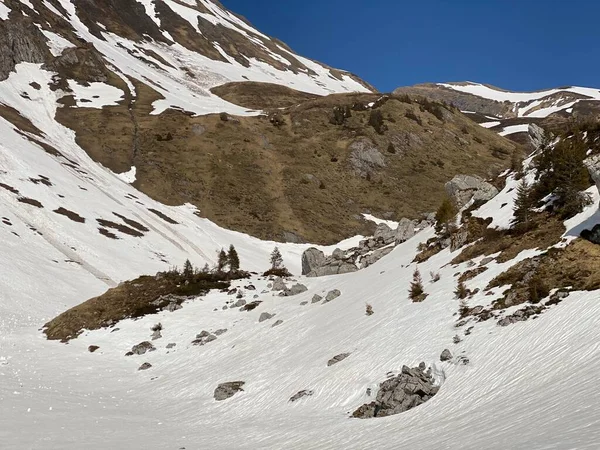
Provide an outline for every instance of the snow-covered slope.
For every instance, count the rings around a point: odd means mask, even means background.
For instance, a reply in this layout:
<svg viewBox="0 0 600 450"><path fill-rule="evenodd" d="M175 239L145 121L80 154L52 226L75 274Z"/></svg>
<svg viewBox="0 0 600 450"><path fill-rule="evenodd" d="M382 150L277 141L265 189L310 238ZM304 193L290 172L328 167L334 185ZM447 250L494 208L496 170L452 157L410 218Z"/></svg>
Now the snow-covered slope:
<svg viewBox="0 0 600 450"><path fill-rule="evenodd" d="M438 83L439 86L454 90L497 102L508 102L512 107L512 113L518 117L544 118L553 113L571 108L577 103L582 100L600 100L600 90L595 88L575 87L567 87L541 91L531 92L514 92L502 90L494 87L482 84L469 82L463 83Z"/></svg>

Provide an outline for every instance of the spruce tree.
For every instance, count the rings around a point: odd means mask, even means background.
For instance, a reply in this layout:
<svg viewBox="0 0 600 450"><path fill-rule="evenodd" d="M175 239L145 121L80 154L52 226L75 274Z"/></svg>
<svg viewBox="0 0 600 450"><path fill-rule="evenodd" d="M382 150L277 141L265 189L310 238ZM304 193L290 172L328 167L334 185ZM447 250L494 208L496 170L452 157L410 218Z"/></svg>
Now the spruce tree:
<svg viewBox="0 0 600 450"><path fill-rule="evenodd" d="M190 280L194 275L195 271L193 266L189 259L186 259L185 263L184 263L182 275L186 280Z"/></svg>
<svg viewBox="0 0 600 450"><path fill-rule="evenodd" d="M454 221L457 211L455 206L453 202L449 197L445 197L438 209L435 216L436 224L436 231L439 233L448 234L451 230L453 221Z"/></svg>
<svg viewBox="0 0 600 450"><path fill-rule="evenodd" d="M454 292L456 298L462 300L466 298L469 294L469 290L466 287L465 283L461 281L457 284L457 288Z"/></svg>
<svg viewBox="0 0 600 450"><path fill-rule="evenodd" d="M284 268L283 263L283 259L281 254L277 246L276 246L272 252L270 257L271 267L273 269L279 269Z"/></svg>
<svg viewBox="0 0 600 450"><path fill-rule="evenodd" d="M217 268L217 272L223 272L225 267L228 263L228 259L227 254L224 249L220 249L222 250L218 253Z"/></svg>
<svg viewBox="0 0 600 450"><path fill-rule="evenodd" d="M230 271L237 272L240 268L240 262L239 257L235 248L233 245L230 245L229 250L227 254L228 263L229 265Z"/></svg>
<svg viewBox="0 0 600 450"><path fill-rule="evenodd" d="M424 289L421 275L417 267L413 274L413 279L410 285L409 294L409 298L414 302L420 302L424 300L426 296Z"/></svg>
<svg viewBox="0 0 600 450"><path fill-rule="evenodd" d="M514 217L512 221L512 225L518 225L523 224L526 228L529 224L532 216L532 210L535 205L535 201L532 196L532 189L523 178L516 189L516 196L513 207Z"/></svg>

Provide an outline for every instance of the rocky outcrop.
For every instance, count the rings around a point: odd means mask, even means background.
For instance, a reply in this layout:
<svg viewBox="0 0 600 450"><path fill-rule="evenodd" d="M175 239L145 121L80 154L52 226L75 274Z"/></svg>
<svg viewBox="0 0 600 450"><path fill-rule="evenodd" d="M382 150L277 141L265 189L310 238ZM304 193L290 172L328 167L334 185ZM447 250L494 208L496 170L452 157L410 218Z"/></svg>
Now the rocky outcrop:
<svg viewBox="0 0 600 450"><path fill-rule="evenodd" d="M336 289L329 291L326 296L324 302L323 300L323 304L327 303L335 299L340 296L341 296L341 292L337 289Z"/></svg>
<svg viewBox="0 0 600 450"><path fill-rule="evenodd" d="M436 394L440 388L436 386L429 370L425 373L425 364L421 363L418 367L410 368L404 365L400 374L381 383L375 401L364 405L355 410L352 416L356 418L365 418L384 417L404 412L417 406L427 401Z"/></svg>
<svg viewBox="0 0 600 450"><path fill-rule="evenodd" d="M146 353L147 352L155 351L156 349L152 343L148 341L145 341L133 346L131 352L128 352L134 355L142 355Z"/></svg>
<svg viewBox="0 0 600 450"><path fill-rule="evenodd" d="M246 383L243 381L236 381L230 382L222 383L218 385L214 392L214 399L217 401L222 401L232 397L237 393L243 391L243 387Z"/></svg>
<svg viewBox="0 0 600 450"><path fill-rule="evenodd" d="M14 70L16 65L22 62L37 63L43 63L52 58L51 54L46 43L47 39L40 30L30 19L23 17L16 17L10 20L0 21L0 81L7 79L10 73Z"/></svg>
<svg viewBox="0 0 600 450"><path fill-rule="evenodd" d="M598 244L600 245L600 224L596 224L591 230L587 229L582 230L580 234L582 238L587 240L593 243Z"/></svg>
<svg viewBox="0 0 600 450"><path fill-rule="evenodd" d="M399 222L397 228L395 232L395 243L399 244L406 241L414 236L416 232L415 227L415 222L406 218L402 218Z"/></svg>
<svg viewBox="0 0 600 450"><path fill-rule="evenodd" d="M385 160L382 154L372 141L369 138L363 137L356 140L349 145L350 156L349 157L349 163L356 174L364 178L370 177L373 174L386 166Z"/></svg>
<svg viewBox="0 0 600 450"><path fill-rule="evenodd" d="M302 254L302 274L311 277L315 277L340 274L348 273L357 271L358 269L355 264L346 259L346 254L340 250L335 252L332 256L326 258L323 252L315 248L309 248Z"/></svg>
<svg viewBox="0 0 600 450"><path fill-rule="evenodd" d="M545 130L539 126L535 124L529 124L528 129L528 134L533 147L537 150L541 149L545 145L546 141L545 134Z"/></svg>
<svg viewBox="0 0 600 450"><path fill-rule="evenodd" d="M289 399L290 402L294 402L300 399L306 397L311 396L315 393L311 390L303 390L301 391L300 391L294 395Z"/></svg>
<svg viewBox="0 0 600 450"><path fill-rule="evenodd" d="M205 330L202 331L202 332L196 335L196 339L191 343L194 345L202 346L217 339L217 336Z"/></svg>
<svg viewBox="0 0 600 450"><path fill-rule="evenodd" d="M589 173L592 179L595 183L600 192L600 155L594 155L584 160L584 164L588 170Z"/></svg>
<svg viewBox="0 0 600 450"><path fill-rule="evenodd" d="M262 312L259 318L259 323L270 319L275 316L273 315L275 314L266 313L268 312Z"/></svg>
<svg viewBox="0 0 600 450"><path fill-rule="evenodd" d="M444 349L440 356L440 361L444 362L447 361L451 360L453 357L453 356L449 349Z"/></svg>
<svg viewBox="0 0 600 450"><path fill-rule="evenodd" d="M462 175L457 175L450 181L445 184L446 193L455 201L456 205L460 208L466 205L469 201L482 202L489 201L499 193L498 189L478 176Z"/></svg>

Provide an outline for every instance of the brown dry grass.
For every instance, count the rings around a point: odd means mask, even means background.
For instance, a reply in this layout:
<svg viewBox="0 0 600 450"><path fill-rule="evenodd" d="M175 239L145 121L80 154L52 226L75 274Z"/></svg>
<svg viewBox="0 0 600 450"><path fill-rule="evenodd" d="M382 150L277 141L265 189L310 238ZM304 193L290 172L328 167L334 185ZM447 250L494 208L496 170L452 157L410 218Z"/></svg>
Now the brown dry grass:
<svg viewBox="0 0 600 450"><path fill-rule="evenodd" d="M283 86L269 83L251 82L232 82L211 89L211 92L229 102L251 109L266 109L273 108L290 107L308 100L319 97L317 95L299 91Z"/></svg>
<svg viewBox="0 0 600 450"><path fill-rule="evenodd" d="M102 110L62 107L58 113L58 120L76 131L78 143L97 161L117 172L127 171L133 164L138 168L135 187L165 204L176 205L189 202L199 207L202 215L222 226L266 239L281 240L284 232L292 232L309 242L332 243L348 236L366 232L367 223L358 216L367 209L377 216L391 211L395 218L416 216L436 209L444 194L443 184L456 174L463 173L492 176L510 163L510 157L494 156L492 147L503 148L510 156L515 144L475 124L455 110L448 110L443 122L427 111L421 111L416 103L410 104L394 98L378 105L388 130L379 135L369 124L370 110L353 112L344 125L332 125L330 120L334 106L350 106L377 101L382 96L375 94L342 94L313 99L281 111L284 124L276 127L265 117L244 117L223 121L216 115L193 117L182 112L169 110L158 116L149 115L152 102L158 98L157 93L141 82L135 82L139 99L132 105L138 128L138 148L134 151L134 126L126 105L107 107ZM348 145L359 137L367 137L375 143L385 159L386 167L367 179L356 175L350 165ZM409 109L421 118L422 126L404 116ZM306 174L313 175L318 182L306 183ZM387 152L391 143L396 153ZM164 139L170 132L172 139Z"/></svg>

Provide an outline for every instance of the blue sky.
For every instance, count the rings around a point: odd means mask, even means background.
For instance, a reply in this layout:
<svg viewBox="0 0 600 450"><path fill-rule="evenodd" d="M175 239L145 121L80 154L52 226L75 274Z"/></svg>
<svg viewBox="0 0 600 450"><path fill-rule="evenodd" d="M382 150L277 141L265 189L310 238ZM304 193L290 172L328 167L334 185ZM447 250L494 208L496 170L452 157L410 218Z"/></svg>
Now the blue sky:
<svg viewBox="0 0 600 450"><path fill-rule="evenodd" d="M226 7L246 17L261 31L282 40L300 54L355 73L382 91L389 91L398 86L427 82L456 81L479 81L512 90L534 90L569 85L600 87L600 1L590 0L315 0L221 0Z"/></svg>

